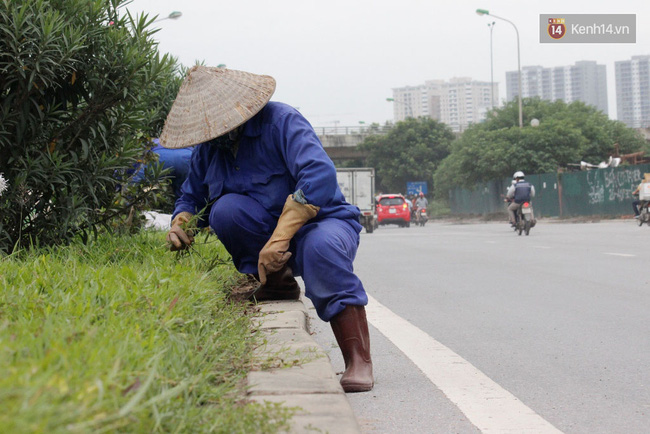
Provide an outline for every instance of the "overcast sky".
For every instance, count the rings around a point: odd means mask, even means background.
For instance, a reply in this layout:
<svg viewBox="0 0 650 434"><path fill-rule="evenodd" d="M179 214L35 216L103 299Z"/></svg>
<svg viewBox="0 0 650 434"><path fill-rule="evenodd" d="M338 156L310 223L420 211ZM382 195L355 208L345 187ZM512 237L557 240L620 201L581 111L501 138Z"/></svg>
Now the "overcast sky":
<svg viewBox="0 0 650 434"><path fill-rule="evenodd" d="M156 35L161 51L173 54L187 67L201 61L210 66L225 64L229 68L273 76L278 84L272 100L285 102L299 109L315 127L332 126L356 126L361 121L382 123L393 119L392 103L386 101L393 88L423 84L425 80L470 77L475 80L490 81L490 30L487 23L496 22L493 32L494 80L499 84L500 100L505 99L505 72L517 70L517 47L514 27L509 23L474 13L478 7L514 22L520 32L521 66L540 65L546 67L571 65L579 60L594 60L607 66L609 117L616 119L614 62L650 53L650 0L595 1L591 0L549 0L543 1L505 0L459 1L425 0L135 0L126 7L133 13L143 12L164 17L173 11L182 11L182 17L176 20L165 19L154 24L161 29ZM636 44L540 44L539 39L539 14L636 14Z"/></svg>

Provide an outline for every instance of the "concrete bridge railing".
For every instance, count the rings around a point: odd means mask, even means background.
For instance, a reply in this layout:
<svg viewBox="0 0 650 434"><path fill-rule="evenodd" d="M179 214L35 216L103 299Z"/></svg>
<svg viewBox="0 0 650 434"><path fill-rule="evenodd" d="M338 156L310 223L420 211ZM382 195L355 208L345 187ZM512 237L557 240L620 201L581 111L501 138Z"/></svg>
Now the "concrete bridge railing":
<svg viewBox="0 0 650 434"><path fill-rule="evenodd" d="M356 147L369 136L376 134L386 134L390 129L389 127L365 126L356 126L352 127L316 127L314 128L325 150L332 160L336 162L346 160L363 158L367 155Z"/></svg>

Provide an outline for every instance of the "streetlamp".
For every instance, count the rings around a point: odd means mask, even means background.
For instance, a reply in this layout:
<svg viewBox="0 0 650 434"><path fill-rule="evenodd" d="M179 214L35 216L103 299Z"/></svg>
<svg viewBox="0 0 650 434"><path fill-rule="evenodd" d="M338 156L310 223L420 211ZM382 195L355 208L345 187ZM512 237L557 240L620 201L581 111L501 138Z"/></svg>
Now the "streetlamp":
<svg viewBox="0 0 650 434"><path fill-rule="evenodd" d="M494 101L494 90L493 67L493 29L495 24L494 20L492 23L488 23L488 27L490 28L490 55L491 77L491 101L492 107L493 109L495 104Z"/></svg>
<svg viewBox="0 0 650 434"><path fill-rule="evenodd" d="M511 24L514 28L516 32L517 40L518 67L518 94L519 116L519 124L520 128L523 128L522 98L521 93L522 93L521 84L522 83L521 78L520 50L519 35L518 30L515 24L509 20L495 15L494 14L490 14L488 10L481 9L477 9L476 12L479 16L486 15L490 15L490 16L507 22Z"/></svg>
<svg viewBox="0 0 650 434"><path fill-rule="evenodd" d="M177 19L181 17L182 16L182 12L178 11L172 11L168 16L154 20L153 23L168 19Z"/></svg>
<svg viewBox="0 0 650 434"><path fill-rule="evenodd" d="M397 104L401 104L404 108L404 114L405 118L408 118L410 112L410 117L412 117L412 110L409 104L405 103L406 102L396 100L393 98L386 98L387 103L388 102L392 102Z"/></svg>

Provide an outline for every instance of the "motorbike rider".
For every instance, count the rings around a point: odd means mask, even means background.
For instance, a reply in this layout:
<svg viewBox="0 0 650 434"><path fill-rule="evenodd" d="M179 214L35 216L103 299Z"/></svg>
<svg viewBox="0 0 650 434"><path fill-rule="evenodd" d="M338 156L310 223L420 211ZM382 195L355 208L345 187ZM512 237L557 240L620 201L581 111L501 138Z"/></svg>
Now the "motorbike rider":
<svg viewBox="0 0 650 434"><path fill-rule="evenodd" d="M516 212L520 209L522 204L531 200L535 195L535 189L533 185L525 181L525 176L522 171L518 171L513 174L513 178L516 184L511 185L507 192L506 196L511 202L508 208L509 218L512 225L516 224ZM534 216L532 216L532 221L535 221Z"/></svg>
<svg viewBox="0 0 650 434"><path fill-rule="evenodd" d="M412 222L413 221L415 221L417 208L415 204L417 197L415 194L410 194L407 198L407 200L409 207Z"/></svg>
<svg viewBox="0 0 650 434"><path fill-rule="evenodd" d="M641 200L637 197L637 199L633 201L632 205L635 216L634 218L638 219L640 215L640 209L644 206L647 201ZM644 173L644 178L641 182L633 192L632 195L635 196L639 196L642 187L644 183L650 183L650 173Z"/></svg>
<svg viewBox="0 0 650 434"><path fill-rule="evenodd" d="M516 180L514 179L512 179L510 186L509 185L507 189L506 187L506 192L504 196L503 195L503 200L506 204L506 210L508 213L508 208L511 203L512 203L513 199L507 197L507 194L510 189L510 187L515 185L516 184ZM514 226L514 223L510 222L510 226Z"/></svg>
<svg viewBox="0 0 650 434"><path fill-rule="evenodd" d="M415 203L416 212L422 209L426 209L428 205L428 201L423 192L421 190ZM419 212L417 215L417 219L419 220Z"/></svg>
<svg viewBox="0 0 650 434"><path fill-rule="evenodd" d="M409 199L408 195L404 197L404 198L409 210L409 213L412 214L413 210L413 202Z"/></svg>

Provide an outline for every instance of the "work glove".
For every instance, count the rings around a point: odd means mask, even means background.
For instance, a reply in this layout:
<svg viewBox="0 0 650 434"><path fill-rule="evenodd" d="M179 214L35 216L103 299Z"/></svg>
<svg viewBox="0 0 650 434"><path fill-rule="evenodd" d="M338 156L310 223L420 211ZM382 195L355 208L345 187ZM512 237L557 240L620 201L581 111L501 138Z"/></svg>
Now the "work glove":
<svg viewBox="0 0 650 434"><path fill-rule="evenodd" d="M188 212L181 212L173 219L171 228L166 237L170 250L175 251L187 249L194 242L193 233L187 226L187 225L193 215Z"/></svg>
<svg viewBox="0 0 650 434"><path fill-rule="evenodd" d="M259 278L262 285L266 284L266 276L271 273L279 271L288 261L292 254L289 250L290 241L300 228L309 220L316 216L320 208L313 205L300 203L295 200L293 195L289 195L286 201L276 227L269 240L262 249L259 254L258 269Z"/></svg>

